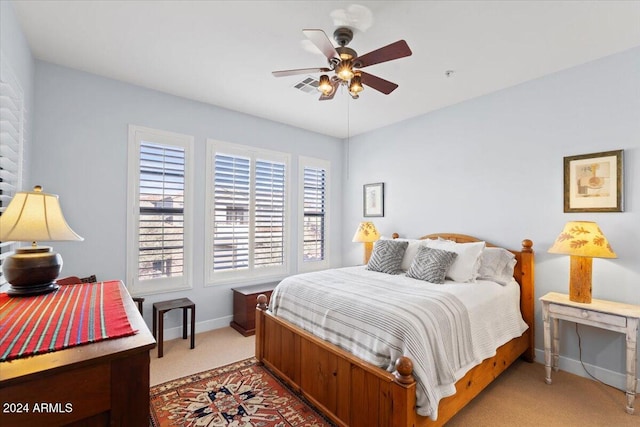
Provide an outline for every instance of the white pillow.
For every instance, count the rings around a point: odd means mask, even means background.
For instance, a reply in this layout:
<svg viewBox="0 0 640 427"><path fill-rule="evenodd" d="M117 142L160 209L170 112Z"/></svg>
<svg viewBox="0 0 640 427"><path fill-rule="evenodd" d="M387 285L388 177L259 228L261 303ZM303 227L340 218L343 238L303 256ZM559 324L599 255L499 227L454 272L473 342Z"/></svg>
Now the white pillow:
<svg viewBox="0 0 640 427"><path fill-rule="evenodd" d="M397 241L405 241L409 243L403 257L401 265L401 269L406 272L410 269L412 263L416 256L418 252L420 247L425 245L426 240L412 239L398 238L392 240ZM385 239L383 236L381 239Z"/></svg>
<svg viewBox="0 0 640 427"><path fill-rule="evenodd" d="M484 249L480 258L480 266L478 272L478 279L489 280L505 285L513 280L513 272L516 262L515 255L509 251L502 248L488 247Z"/></svg>
<svg viewBox="0 0 640 427"><path fill-rule="evenodd" d="M411 265L417 254L421 245L421 240L408 240L408 245L403 257L401 265L401 269L406 272L410 269ZM394 240L400 240L399 238Z"/></svg>
<svg viewBox="0 0 640 427"><path fill-rule="evenodd" d="M518 260L514 259L510 260L505 267L502 272L501 276L495 279L495 281L501 284L505 285L513 280L515 280L514 275L514 268Z"/></svg>
<svg viewBox="0 0 640 427"><path fill-rule="evenodd" d="M485 242L459 243L447 240L427 240L426 245L432 248L444 250L457 253L458 255L449 269L447 273L447 277L456 282L473 282L477 278L480 265L480 257L485 247Z"/></svg>

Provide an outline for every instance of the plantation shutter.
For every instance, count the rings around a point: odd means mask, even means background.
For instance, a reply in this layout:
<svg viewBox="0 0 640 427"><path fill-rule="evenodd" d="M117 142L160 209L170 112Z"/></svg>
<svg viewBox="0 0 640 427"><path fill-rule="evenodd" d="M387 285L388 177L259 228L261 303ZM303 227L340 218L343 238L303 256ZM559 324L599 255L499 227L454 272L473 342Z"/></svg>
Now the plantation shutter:
<svg viewBox="0 0 640 427"><path fill-rule="evenodd" d="M173 146L167 146L143 141L140 145L139 212L139 241L138 276L140 280L180 276L184 275L184 211L185 189L185 148Z"/></svg>
<svg viewBox="0 0 640 427"><path fill-rule="evenodd" d="M213 271L233 269L249 268L249 246L250 238L249 234L250 188L250 158L221 154L215 154L214 190L214 204L213 237L214 241L213 260Z"/></svg>
<svg viewBox="0 0 640 427"><path fill-rule="evenodd" d="M303 212L304 216L303 233L303 262L316 261L321 261L325 259L325 222L326 190L326 170L321 168L308 167L304 167L304 189Z"/></svg>
<svg viewBox="0 0 640 427"><path fill-rule="evenodd" d="M4 212L9 203L22 184L22 165L24 137L24 99L22 91L12 72L10 72L3 57L0 75L0 216ZM17 247L17 242L0 242L0 286L6 283L1 267L3 262Z"/></svg>
<svg viewBox="0 0 640 427"><path fill-rule="evenodd" d="M263 160L256 160L255 184L255 245L254 266L259 267L265 266L282 265L284 261L285 180L285 164Z"/></svg>

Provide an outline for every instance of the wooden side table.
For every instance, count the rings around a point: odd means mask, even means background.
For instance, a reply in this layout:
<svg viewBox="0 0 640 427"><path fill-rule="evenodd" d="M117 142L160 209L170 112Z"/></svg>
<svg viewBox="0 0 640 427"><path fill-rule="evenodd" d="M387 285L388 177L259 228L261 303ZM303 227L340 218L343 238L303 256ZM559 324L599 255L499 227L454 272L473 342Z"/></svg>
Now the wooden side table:
<svg viewBox="0 0 640 427"><path fill-rule="evenodd" d="M192 350L195 346L195 304L189 298L180 298L171 300L153 303L153 335L155 339L157 336L158 354L158 358L163 357L163 348L164 314L173 309L183 309L183 339L187 339L187 310L191 310L191 340L190 347Z"/></svg>
<svg viewBox="0 0 640 427"><path fill-rule="evenodd" d="M558 371L559 351L559 320L564 320L618 332L626 335L626 394L627 402L626 411L630 414L634 413L634 403L637 385L636 367L637 363L637 337L640 320L640 306L594 299L591 304L574 302L570 300L568 295L552 292L541 297L544 325L544 343L546 383L551 385L551 369Z"/></svg>
<svg viewBox="0 0 640 427"><path fill-rule="evenodd" d="M233 300L233 320L229 325L244 336L255 335L255 313L257 302L257 297L261 294L265 294L269 299L274 288L280 282L273 282L269 283L237 287L232 289L234 293Z"/></svg>

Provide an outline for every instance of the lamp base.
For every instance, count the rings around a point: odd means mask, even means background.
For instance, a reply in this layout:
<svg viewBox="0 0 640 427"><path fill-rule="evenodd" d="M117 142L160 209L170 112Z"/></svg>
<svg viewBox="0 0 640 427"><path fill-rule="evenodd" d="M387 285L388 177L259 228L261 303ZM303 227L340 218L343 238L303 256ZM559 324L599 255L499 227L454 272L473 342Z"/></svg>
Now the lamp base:
<svg viewBox="0 0 640 427"><path fill-rule="evenodd" d="M14 255L7 257L2 266L4 275L8 283L11 285L7 293L12 296L28 296L41 294L51 292L57 290L59 286L55 282L62 268L62 257L58 254L52 251L52 247L40 246L26 247L16 249L16 253Z"/></svg>
<svg viewBox="0 0 640 427"><path fill-rule="evenodd" d="M368 262L371 256L373 248L373 242L364 242L364 255L363 260L365 265L369 263Z"/></svg>
<svg viewBox="0 0 640 427"><path fill-rule="evenodd" d="M10 296L29 296L43 294L55 291L60 287L55 283L48 283L50 284L32 286L26 287L18 287L10 286L9 290L6 293Z"/></svg>
<svg viewBox="0 0 640 427"><path fill-rule="evenodd" d="M572 256L570 258L570 293L569 297L571 301L589 304L592 302L592 257Z"/></svg>

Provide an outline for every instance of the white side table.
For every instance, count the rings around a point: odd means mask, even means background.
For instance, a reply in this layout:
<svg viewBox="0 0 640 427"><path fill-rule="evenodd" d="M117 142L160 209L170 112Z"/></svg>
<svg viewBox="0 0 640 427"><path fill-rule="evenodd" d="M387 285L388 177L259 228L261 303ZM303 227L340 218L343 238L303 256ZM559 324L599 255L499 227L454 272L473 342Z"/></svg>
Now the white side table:
<svg viewBox="0 0 640 427"><path fill-rule="evenodd" d="M569 299L569 295L552 292L540 298L542 305L544 325L544 342L546 383L551 385L551 369L558 370L559 350L559 320L564 320L618 332L626 335L626 391L627 403L626 410L629 414L633 414L637 382L636 372L637 358L637 336L640 320L640 306L593 299L591 304L573 302Z"/></svg>

